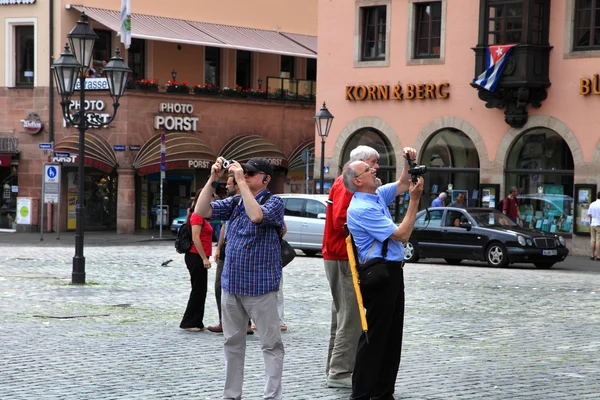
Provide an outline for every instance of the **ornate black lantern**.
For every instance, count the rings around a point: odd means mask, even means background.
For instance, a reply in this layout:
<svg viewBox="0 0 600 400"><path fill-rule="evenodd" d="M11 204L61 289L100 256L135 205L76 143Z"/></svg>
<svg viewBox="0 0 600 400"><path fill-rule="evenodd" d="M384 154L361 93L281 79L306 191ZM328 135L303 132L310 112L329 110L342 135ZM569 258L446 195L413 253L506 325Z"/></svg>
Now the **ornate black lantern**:
<svg viewBox="0 0 600 400"><path fill-rule="evenodd" d="M61 97L61 104L68 104L75 89L79 72L81 69L81 65L70 51L68 44L65 44L65 48L58 60L53 63L52 69L57 87L57 91Z"/></svg>
<svg viewBox="0 0 600 400"><path fill-rule="evenodd" d="M90 66L93 52L94 44L98 36L90 26L89 24L87 14L82 13L76 25L71 32L67 35L74 55L84 69L85 72Z"/></svg>

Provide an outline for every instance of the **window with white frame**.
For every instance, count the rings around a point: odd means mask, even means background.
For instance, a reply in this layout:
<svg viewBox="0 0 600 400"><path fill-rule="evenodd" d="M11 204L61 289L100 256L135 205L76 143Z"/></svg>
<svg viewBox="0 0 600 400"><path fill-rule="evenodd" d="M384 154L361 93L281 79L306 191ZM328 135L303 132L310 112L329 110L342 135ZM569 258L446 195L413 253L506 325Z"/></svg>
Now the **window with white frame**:
<svg viewBox="0 0 600 400"><path fill-rule="evenodd" d="M355 67L368 67L389 66L390 38L391 0L356 0L355 37L354 62Z"/></svg>
<svg viewBox="0 0 600 400"><path fill-rule="evenodd" d="M7 18L5 21L5 58L6 62L5 75L5 87L34 87L37 80L36 68L37 64L36 43L36 18Z"/></svg>
<svg viewBox="0 0 600 400"><path fill-rule="evenodd" d="M407 65L414 65L443 64L445 61L445 44L446 12L447 0L430 1L422 0L408 0L408 29L407 52Z"/></svg>

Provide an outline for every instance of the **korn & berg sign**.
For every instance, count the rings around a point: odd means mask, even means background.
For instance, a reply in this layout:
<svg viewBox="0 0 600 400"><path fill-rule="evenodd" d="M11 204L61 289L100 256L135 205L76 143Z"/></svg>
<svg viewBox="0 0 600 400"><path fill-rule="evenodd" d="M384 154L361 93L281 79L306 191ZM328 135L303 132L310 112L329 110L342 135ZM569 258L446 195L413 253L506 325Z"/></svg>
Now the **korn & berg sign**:
<svg viewBox="0 0 600 400"><path fill-rule="evenodd" d="M451 84L443 82L438 84L430 83L408 84L403 85L397 84L393 86L385 85L368 85L346 86L346 100L351 101L376 100L415 100L438 99L447 99L449 96L448 89Z"/></svg>
<svg viewBox="0 0 600 400"><path fill-rule="evenodd" d="M154 128L158 130L193 132L197 131L197 128L199 117L193 117L194 108L192 104L166 103L159 103L159 113L180 114L187 114L187 116L173 115L175 116L167 115L156 115L154 121Z"/></svg>
<svg viewBox="0 0 600 400"><path fill-rule="evenodd" d="M599 74L594 74L592 79L586 78L580 78L580 95L586 96L590 94L599 95L600 93L599 78Z"/></svg>

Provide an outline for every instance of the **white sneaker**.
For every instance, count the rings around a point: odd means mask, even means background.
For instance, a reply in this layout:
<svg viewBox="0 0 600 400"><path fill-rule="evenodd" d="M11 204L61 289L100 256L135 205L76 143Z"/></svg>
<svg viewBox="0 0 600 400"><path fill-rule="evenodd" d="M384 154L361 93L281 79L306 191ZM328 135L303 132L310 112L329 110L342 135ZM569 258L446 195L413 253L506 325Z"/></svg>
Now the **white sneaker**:
<svg viewBox="0 0 600 400"><path fill-rule="evenodd" d="M327 379L326 385L330 388L352 388L352 380L351 376L346 378L338 379Z"/></svg>

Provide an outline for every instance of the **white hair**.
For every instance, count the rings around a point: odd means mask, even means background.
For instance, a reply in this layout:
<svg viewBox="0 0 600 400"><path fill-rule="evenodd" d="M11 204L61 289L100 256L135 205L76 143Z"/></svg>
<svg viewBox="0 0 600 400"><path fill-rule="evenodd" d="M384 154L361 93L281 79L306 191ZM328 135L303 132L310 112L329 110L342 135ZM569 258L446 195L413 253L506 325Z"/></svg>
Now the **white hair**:
<svg viewBox="0 0 600 400"><path fill-rule="evenodd" d="M374 156L379 159L379 153L373 148L369 146L364 145L360 145L350 152L350 162L357 161L367 161L370 157Z"/></svg>

